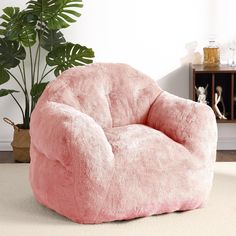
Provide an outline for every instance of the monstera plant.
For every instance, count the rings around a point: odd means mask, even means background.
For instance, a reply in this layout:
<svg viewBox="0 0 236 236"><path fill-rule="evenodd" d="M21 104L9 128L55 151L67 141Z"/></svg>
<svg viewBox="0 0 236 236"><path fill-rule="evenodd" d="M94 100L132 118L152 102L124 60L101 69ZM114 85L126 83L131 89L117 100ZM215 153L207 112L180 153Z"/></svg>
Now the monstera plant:
<svg viewBox="0 0 236 236"><path fill-rule="evenodd" d="M61 29L69 27L71 23L75 22L75 19L81 15L77 10L83 7L82 0L32 0L26 3L26 8L21 10L17 7L7 7L3 9L3 13L1 17L0 30L0 86L10 80L14 80L20 90L10 89L0 89L0 97L10 95L19 107L22 114L23 122L20 128L29 129L30 117L37 101L48 83L47 76L53 71L56 77L63 71L71 67L85 65L93 62L94 53L92 49L66 41ZM20 92L24 93L24 105L19 101L16 94ZM14 68L20 72L18 77L10 70ZM29 72L27 72L26 63L27 59L30 65ZM42 50L46 50L46 54Z"/></svg>
<svg viewBox="0 0 236 236"><path fill-rule="evenodd" d="M7 7L3 9L3 13L0 18L0 86L10 80L14 80L19 89L8 89L4 88L0 89L0 97L10 95L14 100L20 109L23 120L22 124L15 125L13 122L6 118L3 119L14 127L14 135L12 144L14 157L16 161L25 162L30 162L29 150L30 144L29 127L31 114L36 104L38 99L47 85L48 77L53 71L56 77L63 71L71 67L85 65L93 62L94 53L92 49L84 46L66 41L61 29L69 27L71 23L76 22L76 17L80 17L78 10L83 7L82 0L32 0L26 3L26 8L21 10L17 7ZM17 94L21 92L24 96L24 104L21 103ZM18 70L18 76L14 73ZM13 73L12 68L15 68Z"/></svg>

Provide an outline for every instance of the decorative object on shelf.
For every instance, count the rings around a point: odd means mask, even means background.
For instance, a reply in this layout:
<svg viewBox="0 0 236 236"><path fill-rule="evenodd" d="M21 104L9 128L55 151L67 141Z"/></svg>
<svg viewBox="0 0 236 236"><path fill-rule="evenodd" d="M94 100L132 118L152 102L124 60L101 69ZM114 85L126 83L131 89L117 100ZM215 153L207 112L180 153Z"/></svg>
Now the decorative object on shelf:
<svg viewBox="0 0 236 236"><path fill-rule="evenodd" d="M208 47L203 48L204 54L204 66L207 67L216 67L220 65L220 50L218 46L216 44L214 40L210 40L209 43Z"/></svg>
<svg viewBox="0 0 236 236"><path fill-rule="evenodd" d="M230 65L231 61L231 53L230 48L231 46L229 42L226 42L222 43L219 45L220 49L220 64L225 65Z"/></svg>
<svg viewBox="0 0 236 236"><path fill-rule="evenodd" d="M194 64L198 64L202 63L202 56L200 52L196 51L197 49L198 43L197 41L194 41L186 43L185 47L186 51L186 55L185 56L181 58L181 64L184 65L189 64L190 62Z"/></svg>
<svg viewBox="0 0 236 236"><path fill-rule="evenodd" d="M230 54L229 65L232 67L236 67L235 57L236 47L236 42L234 39L233 41L229 43L229 51L231 52Z"/></svg>
<svg viewBox="0 0 236 236"><path fill-rule="evenodd" d="M195 85L195 91L197 95L197 101L200 103L207 104L208 102L206 101L207 93L208 83L205 88L201 86L198 87L198 89Z"/></svg>
<svg viewBox="0 0 236 236"><path fill-rule="evenodd" d="M232 60L230 65L233 67L235 67L236 65L235 61L234 57L235 59L235 54L236 48L231 47L229 48L232 53Z"/></svg>
<svg viewBox="0 0 236 236"><path fill-rule="evenodd" d="M69 27L71 23L76 21L75 18L81 15L76 9L83 7L82 0L68 0L70 1L58 0L47 1L45 0L32 0L26 3L26 8L22 10L18 7L7 7L3 9L3 13L0 24L0 85L4 84L11 79L15 81L19 88L19 91L14 89L0 89L0 97L10 95L15 101L21 112L23 121L22 124L16 126L21 129L29 129L30 120L31 114L38 100L48 83L45 80L52 71L57 76L63 71L71 67L85 65L93 62L94 54L93 50L79 44L74 44L66 41L63 34L60 29ZM24 105L18 100L17 93L21 91L24 96ZM16 68L19 72L20 76L18 77L11 72L11 68ZM30 72L28 75L25 64L29 61L30 67ZM32 48L36 46L35 54ZM45 65L40 65L43 61Z"/></svg>
<svg viewBox="0 0 236 236"><path fill-rule="evenodd" d="M214 108L217 115L219 119L227 119L225 115L225 105L224 103L222 94L223 90L221 86L217 86L216 88L215 99ZM223 111L221 112L218 107L218 104L221 103Z"/></svg>

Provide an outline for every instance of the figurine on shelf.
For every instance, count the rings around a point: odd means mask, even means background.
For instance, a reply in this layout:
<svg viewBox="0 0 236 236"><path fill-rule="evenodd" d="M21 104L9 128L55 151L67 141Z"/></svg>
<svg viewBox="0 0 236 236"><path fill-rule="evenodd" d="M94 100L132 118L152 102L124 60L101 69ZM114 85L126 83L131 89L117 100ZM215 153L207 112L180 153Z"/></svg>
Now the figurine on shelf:
<svg viewBox="0 0 236 236"><path fill-rule="evenodd" d="M217 115L219 119L227 119L225 115L225 107L222 94L222 90L223 90L221 86L217 86L216 89L215 97L215 101L214 108ZM218 107L219 102L220 103L222 104L223 111L221 112Z"/></svg>
<svg viewBox="0 0 236 236"><path fill-rule="evenodd" d="M195 85L195 90L198 98L197 99L198 102L200 103L207 104L208 102L206 101L207 93L208 83L207 86L205 88L201 86L197 88Z"/></svg>

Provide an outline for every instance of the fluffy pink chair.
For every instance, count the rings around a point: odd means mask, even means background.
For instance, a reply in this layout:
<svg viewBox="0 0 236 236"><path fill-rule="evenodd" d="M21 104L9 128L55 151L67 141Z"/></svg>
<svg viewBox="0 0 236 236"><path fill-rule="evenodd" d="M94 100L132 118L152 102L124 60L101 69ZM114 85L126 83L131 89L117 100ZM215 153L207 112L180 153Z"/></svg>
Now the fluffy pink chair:
<svg viewBox="0 0 236 236"><path fill-rule="evenodd" d="M215 115L209 106L201 104L172 95L162 90L152 79L127 65L98 63L86 66L69 69L49 84L38 102L31 119L31 147L30 180L34 194L38 202L79 223L98 223L117 220L124 220L170 212L188 210L201 207L205 204L211 188L213 177L213 166L215 161L217 134Z"/></svg>

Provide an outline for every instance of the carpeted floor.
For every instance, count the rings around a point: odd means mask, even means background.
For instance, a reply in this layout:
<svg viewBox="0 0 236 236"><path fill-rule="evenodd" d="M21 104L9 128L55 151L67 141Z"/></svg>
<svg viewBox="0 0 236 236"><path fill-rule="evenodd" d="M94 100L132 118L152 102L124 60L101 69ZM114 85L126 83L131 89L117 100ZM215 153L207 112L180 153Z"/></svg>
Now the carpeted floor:
<svg viewBox="0 0 236 236"><path fill-rule="evenodd" d="M128 221L108 223L97 225L84 225L76 224L48 209L38 204L33 198L28 181L28 164L0 164L0 236L82 236L94 236L98 235L105 236L121 236L125 235L144 236L159 236L180 236L236 236L236 162L218 162L215 166L215 175L213 187L207 207L202 209L179 213L164 214L159 216L155 216Z"/></svg>

